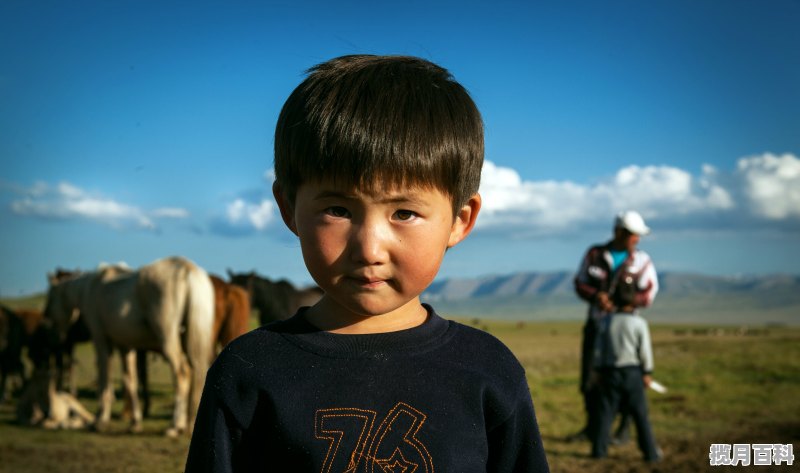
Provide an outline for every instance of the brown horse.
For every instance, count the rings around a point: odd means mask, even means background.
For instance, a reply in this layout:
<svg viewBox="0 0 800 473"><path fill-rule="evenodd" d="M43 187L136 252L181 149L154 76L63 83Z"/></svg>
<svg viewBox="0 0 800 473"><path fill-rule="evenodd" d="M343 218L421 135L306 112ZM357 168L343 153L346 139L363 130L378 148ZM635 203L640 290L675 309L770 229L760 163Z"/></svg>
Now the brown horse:
<svg viewBox="0 0 800 473"><path fill-rule="evenodd" d="M215 314L212 338L219 349L224 348L230 341L247 332L249 327L250 307L249 295L243 288L226 282L216 275L209 275L214 288L215 298Z"/></svg>
<svg viewBox="0 0 800 473"><path fill-rule="evenodd" d="M28 357L35 366L43 362L43 353L33 341L37 339L42 323L42 312L30 309L20 309L14 310L0 305L0 402L5 400L7 380L9 376L16 376L20 381L20 386L25 383L26 377L22 358L23 348L27 349Z"/></svg>
<svg viewBox="0 0 800 473"><path fill-rule="evenodd" d="M280 320L286 319L294 315L300 307L313 305L323 296L323 290L316 286L297 290L292 284L285 280L274 282L253 272L237 274L227 270L232 284L245 288L250 295L250 300L253 307L259 311L259 320L261 325Z"/></svg>
<svg viewBox="0 0 800 473"><path fill-rule="evenodd" d="M124 360L124 382L126 394L130 399L133 413L131 430L141 431L141 413L137 390L135 349L158 351L166 358L172 370L175 384L175 401L172 426L166 433L173 436L191 430L212 352L211 334L214 318L214 298L213 287L205 270L184 258L174 257L159 260L144 266L136 271L109 276L109 268L90 273L50 286L45 313L45 317L53 321L61 337L65 337L75 309L79 311L91 333L97 358L100 410L96 423L97 428L103 428L109 421L113 393L109 379L109 363L112 350L119 350Z"/></svg>

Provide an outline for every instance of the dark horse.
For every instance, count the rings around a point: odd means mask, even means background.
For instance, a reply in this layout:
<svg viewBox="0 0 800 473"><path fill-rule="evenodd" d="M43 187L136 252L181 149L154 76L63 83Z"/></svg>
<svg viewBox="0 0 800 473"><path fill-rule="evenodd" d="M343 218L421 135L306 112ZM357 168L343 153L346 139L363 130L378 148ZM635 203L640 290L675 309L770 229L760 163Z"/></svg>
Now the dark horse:
<svg viewBox="0 0 800 473"><path fill-rule="evenodd" d="M5 401L7 380L9 376L16 376L19 380L20 387L26 383L25 367L22 360L23 349L28 347L28 356L32 356L31 341L41 324L42 316L39 311L21 309L13 310L4 306L0 306L0 402Z"/></svg>
<svg viewBox="0 0 800 473"><path fill-rule="evenodd" d="M249 293L252 307L259 311L259 321L261 326L274 321L287 319L296 313L300 307L313 305L323 296L323 291L317 286L301 289L296 288L286 280L280 280L276 282L258 275L254 272L236 274L228 270L231 283L243 287Z"/></svg>
<svg viewBox="0 0 800 473"><path fill-rule="evenodd" d="M0 305L0 404L5 400L7 379L9 375L14 376L20 381L21 388L27 385L30 380L26 373L26 368L23 363L23 352L27 357L34 371L40 368L49 368L51 357L59 352L59 342L58 335L49 322L43 319L43 312L33 309L13 309Z"/></svg>

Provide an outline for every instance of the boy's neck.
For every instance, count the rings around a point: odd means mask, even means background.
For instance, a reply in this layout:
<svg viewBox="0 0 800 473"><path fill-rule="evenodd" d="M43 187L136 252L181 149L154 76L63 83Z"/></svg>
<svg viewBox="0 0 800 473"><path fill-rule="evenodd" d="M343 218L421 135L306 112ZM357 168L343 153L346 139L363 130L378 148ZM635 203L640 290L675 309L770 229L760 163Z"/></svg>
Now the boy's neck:
<svg viewBox="0 0 800 473"><path fill-rule="evenodd" d="M423 324L427 319L429 315L425 307L421 305L418 297L389 313L376 315L366 315L354 314L327 297L323 297L317 304L305 311L304 316L306 320L320 330L340 334L362 334L385 333L409 329Z"/></svg>

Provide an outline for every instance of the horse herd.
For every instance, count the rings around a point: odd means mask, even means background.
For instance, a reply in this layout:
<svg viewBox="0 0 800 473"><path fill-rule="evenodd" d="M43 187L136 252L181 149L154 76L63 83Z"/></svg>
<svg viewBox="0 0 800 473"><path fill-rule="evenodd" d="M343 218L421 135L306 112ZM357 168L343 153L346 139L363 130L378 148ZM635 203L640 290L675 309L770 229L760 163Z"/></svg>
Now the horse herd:
<svg viewBox="0 0 800 473"><path fill-rule="evenodd" d="M314 304L323 294L319 288L298 289L285 280L274 282L253 272L236 274L228 270L229 282L209 273L184 257L168 257L143 266L135 270L123 264L103 265L89 272L59 270L48 275L49 287L44 311L1 309L0 314L0 402L6 394L6 380L9 374L25 376L21 353L26 352L33 369L17 401L17 417L20 422L52 428L74 428L89 425L101 432L109 425L114 397L109 372L113 352L119 353L123 362L123 388L126 410L131 420L130 431L135 432L142 430L142 420L148 411L146 352L156 352L163 356L174 376L174 406L171 425L165 433L170 436L191 432L207 370L220 348L248 330L251 308L258 311L260 325L292 316L299 307ZM98 408L97 417L86 411L75 396L76 387L72 374L72 356L76 343L92 341L96 355Z"/></svg>

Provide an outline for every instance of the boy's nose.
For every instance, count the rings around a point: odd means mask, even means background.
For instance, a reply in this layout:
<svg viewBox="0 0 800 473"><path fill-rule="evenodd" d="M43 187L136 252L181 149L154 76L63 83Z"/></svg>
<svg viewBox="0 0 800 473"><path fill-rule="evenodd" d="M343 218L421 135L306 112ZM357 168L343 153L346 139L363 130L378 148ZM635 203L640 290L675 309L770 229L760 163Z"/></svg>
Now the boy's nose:
<svg viewBox="0 0 800 473"><path fill-rule="evenodd" d="M369 220L367 220L356 227L351 238L351 258L358 263L367 264L379 264L385 262L388 257L387 249L387 245L391 239L391 234L385 226Z"/></svg>

